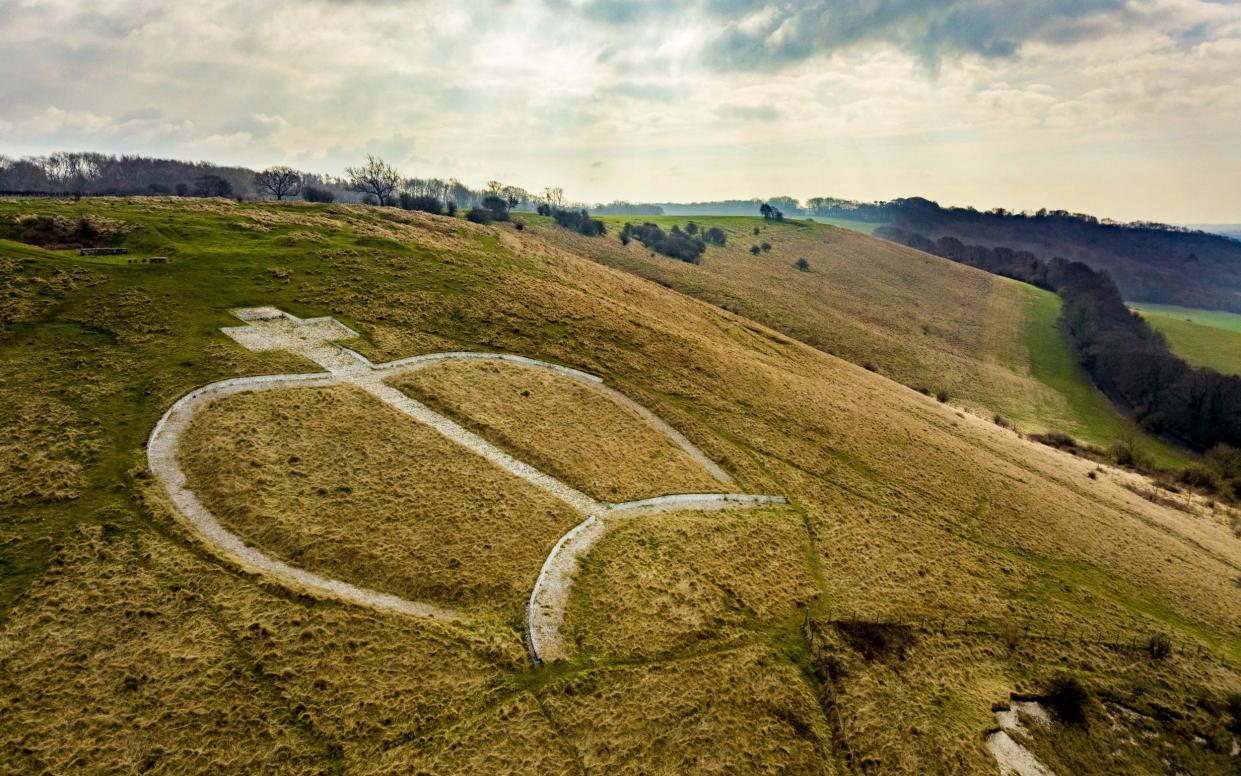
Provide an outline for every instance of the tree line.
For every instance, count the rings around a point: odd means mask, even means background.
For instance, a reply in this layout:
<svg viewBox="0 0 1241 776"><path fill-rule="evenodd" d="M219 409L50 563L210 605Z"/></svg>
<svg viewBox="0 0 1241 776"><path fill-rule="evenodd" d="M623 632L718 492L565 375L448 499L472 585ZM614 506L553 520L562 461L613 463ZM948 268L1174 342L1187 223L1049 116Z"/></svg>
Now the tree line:
<svg viewBox="0 0 1241 776"><path fill-rule="evenodd" d="M456 179L406 177L392 165L370 156L362 164L347 169L344 176L319 175L280 165L257 171L248 168L128 155L110 155L87 152L63 152L42 156L15 158L0 155L0 195L223 197L233 199L301 199L312 202L353 202L399 207L414 210L432 210L433 200L440 203L435 213L485 207L483 201L493 196L509 203L505 209L530 208L542 201L562 208L566 204L563 189L551 186L536 194L514 185L489 180L483 187L471 187Z"/></svg>
<svg viewBox="0 0 1241 776"><path fill-rule="evenodd" d="M1077 358L1105 394L1134 414L1135 419L1152 433L1169 436L1201 451L1220 444L1241 448L1241 376L1223 375L1208 368L1194 368L1172 353L1163 336L1126 305L1114 280L1105 272L1095 270L1084 263L1058 258L1044 261L1029 251L966 244L952 236L933 240L921 234L889 226L876 231L877 235L942 257L1054 291L1063 300L1060 323Z"/></svg>

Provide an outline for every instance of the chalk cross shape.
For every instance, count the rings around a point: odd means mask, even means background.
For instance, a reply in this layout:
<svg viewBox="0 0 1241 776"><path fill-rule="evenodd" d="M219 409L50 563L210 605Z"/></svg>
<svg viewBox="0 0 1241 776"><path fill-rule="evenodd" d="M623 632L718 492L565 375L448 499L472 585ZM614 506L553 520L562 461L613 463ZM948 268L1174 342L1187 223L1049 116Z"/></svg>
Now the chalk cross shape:
<svg viewBox="0 0 1241 776"><path fill-rule="evenodd" d="M148 441L147 454L151 474L161 482L181 522L216 555L293 590L381 610L442 621L461 621L463 614L428 603L409 600L320 575L273 558L226 529L191 490L176 457L180 439L188 429L196 411L213 400L236 393L296 387L356 386L416 421L569 505L585 518L556 542L541 568L526 606L526 643L536 663L568 657L561 629L578 557L587 553L615 520L657 512L687 509L710 510L788 503L783 496L730 493L675 494L623 503L601 502L497 448L488 441L385 383L387 378L449 360L483 360L548 371L583 383L632 411L671 440L722 483L732 485L732 477L680 433L637 402L606 385L601 377L578 370L514 354L465 351L427 354L377 364L338 342L359 337L358 333L331 317L301 319L272 306L231 310L245 325L221 328L224 334L251 351L287 351L303 357L325 370L313 373L264 375L223 380L200 387L175 402L155 426Z"/></svg>

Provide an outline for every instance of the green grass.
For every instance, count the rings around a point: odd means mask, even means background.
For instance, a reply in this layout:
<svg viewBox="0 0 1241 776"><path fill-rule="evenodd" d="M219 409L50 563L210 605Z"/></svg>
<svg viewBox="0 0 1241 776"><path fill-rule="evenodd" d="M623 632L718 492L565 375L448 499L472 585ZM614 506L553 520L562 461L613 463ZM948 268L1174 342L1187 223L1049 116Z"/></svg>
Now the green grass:
<svg viewBox="0 0 1241 776"><path fill-rule="evenodd" d="M1090 444L1106 447L1125 433L1129 424L1117 411L1108 398L1094 386L1086 372L1074 359L1065 337L1056 324L1062 303L1054 293L1023 284L1026 313L1024 339L1028 350L1031 374L1037 380L1062 396L1070 412L1055 422L1054 427ZM1142 435L1143 444L1159 466L1185 466L1194 460L1192 454L1150 436Z"/></svg>
<svg viewBox="0 0 1241 776"><path fill-rule="evenodd" d="M1133 304L1149 324L1164 335L1173 352L1193 366L1213 369L1225 374L1241 374L1241 315L1224 312L1159 305Z"/></svg>
<svg viewBox="0 0 1241 776"><path fill-rule="evenodd" d="M869 235L871 235L879 228L886 225L886 222L871 222L846 219L811 216L811 220L822 223L847 229Z"/></svg>
<svg viewBox="0 0 1241 776"><path fill-rule="evenodd" d="M1241 334L1241 314L1222 311L1180 307L1172 305L1130 302L1130 307L1143 313L1175 318L1200 325Z"/></svg>

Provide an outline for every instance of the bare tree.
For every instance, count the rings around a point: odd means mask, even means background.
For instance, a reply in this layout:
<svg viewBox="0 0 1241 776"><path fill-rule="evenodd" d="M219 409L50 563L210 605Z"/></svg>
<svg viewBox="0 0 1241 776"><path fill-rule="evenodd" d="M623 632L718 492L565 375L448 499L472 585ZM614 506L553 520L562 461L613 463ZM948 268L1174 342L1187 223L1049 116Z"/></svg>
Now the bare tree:
<svg viewBox="0 0 1241 776"><path fill-rule="evenodd" d="M350 167L346 169L350 188L355 191L373 196L379 205L392 205L394 192L403 184L403 178L397 170L382 160L372 155L368 155L366 163L359 167Z"/></svg>
<svg viewBox="0 0 1241 776"><path fill-rule="evenodd" d="M544 189L543 198L548 204L557 207L562 207L564 203L564 192L562 187L548 187Z"/></svg>
<svg viewBox="0 0 1241 776"><path fill-rule="evenodd" d="M254 184L258 190L270 193L280 202L285 196L296 197L299 193L303 183L301 174L287 166L275 166L254 174Z"/></svg>

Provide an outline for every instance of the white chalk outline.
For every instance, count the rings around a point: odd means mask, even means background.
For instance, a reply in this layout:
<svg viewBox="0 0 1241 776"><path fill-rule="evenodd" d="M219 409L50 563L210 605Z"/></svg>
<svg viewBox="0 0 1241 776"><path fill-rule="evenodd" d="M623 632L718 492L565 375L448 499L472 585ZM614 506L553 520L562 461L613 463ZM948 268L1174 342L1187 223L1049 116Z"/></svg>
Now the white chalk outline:
<svg viewBox="0 0 1241 776"><path fill-rule="evenodd" d="M233 315L248 324L220 330L243 346L253 350L286 350L302 355L328 371L322 373L254 376L230 379L202 386L179 399L164 414L151 433L147 448L148 467L164 487L182 522L216 554L292 589L381 610L445 621L464 619L462 613L329 579L270 557L224 528L188 486L175 452L196 411L212 400L242 392L293 387L325 387L344 384L357 386L399 411L571 506L585 518L559 539L543 563L527 604L525 629L528 646L536 663L568 657L561 630L578 556L585 555L606 532L609 520L680 509L710 510L788 503L785 497L730 493L675 494L616 504L600 502L500 450L487 441L383 382L384 378L451 360L486 360L551 371L586 384L633 411L665 435L721 482L732 485L732 478L684 436L637 402L604 384L603 378L575 369L517 355L461 351L421 355L378 364L334 341L360 336L330 316L300 319L274 307L233 309Z"/></svg>

